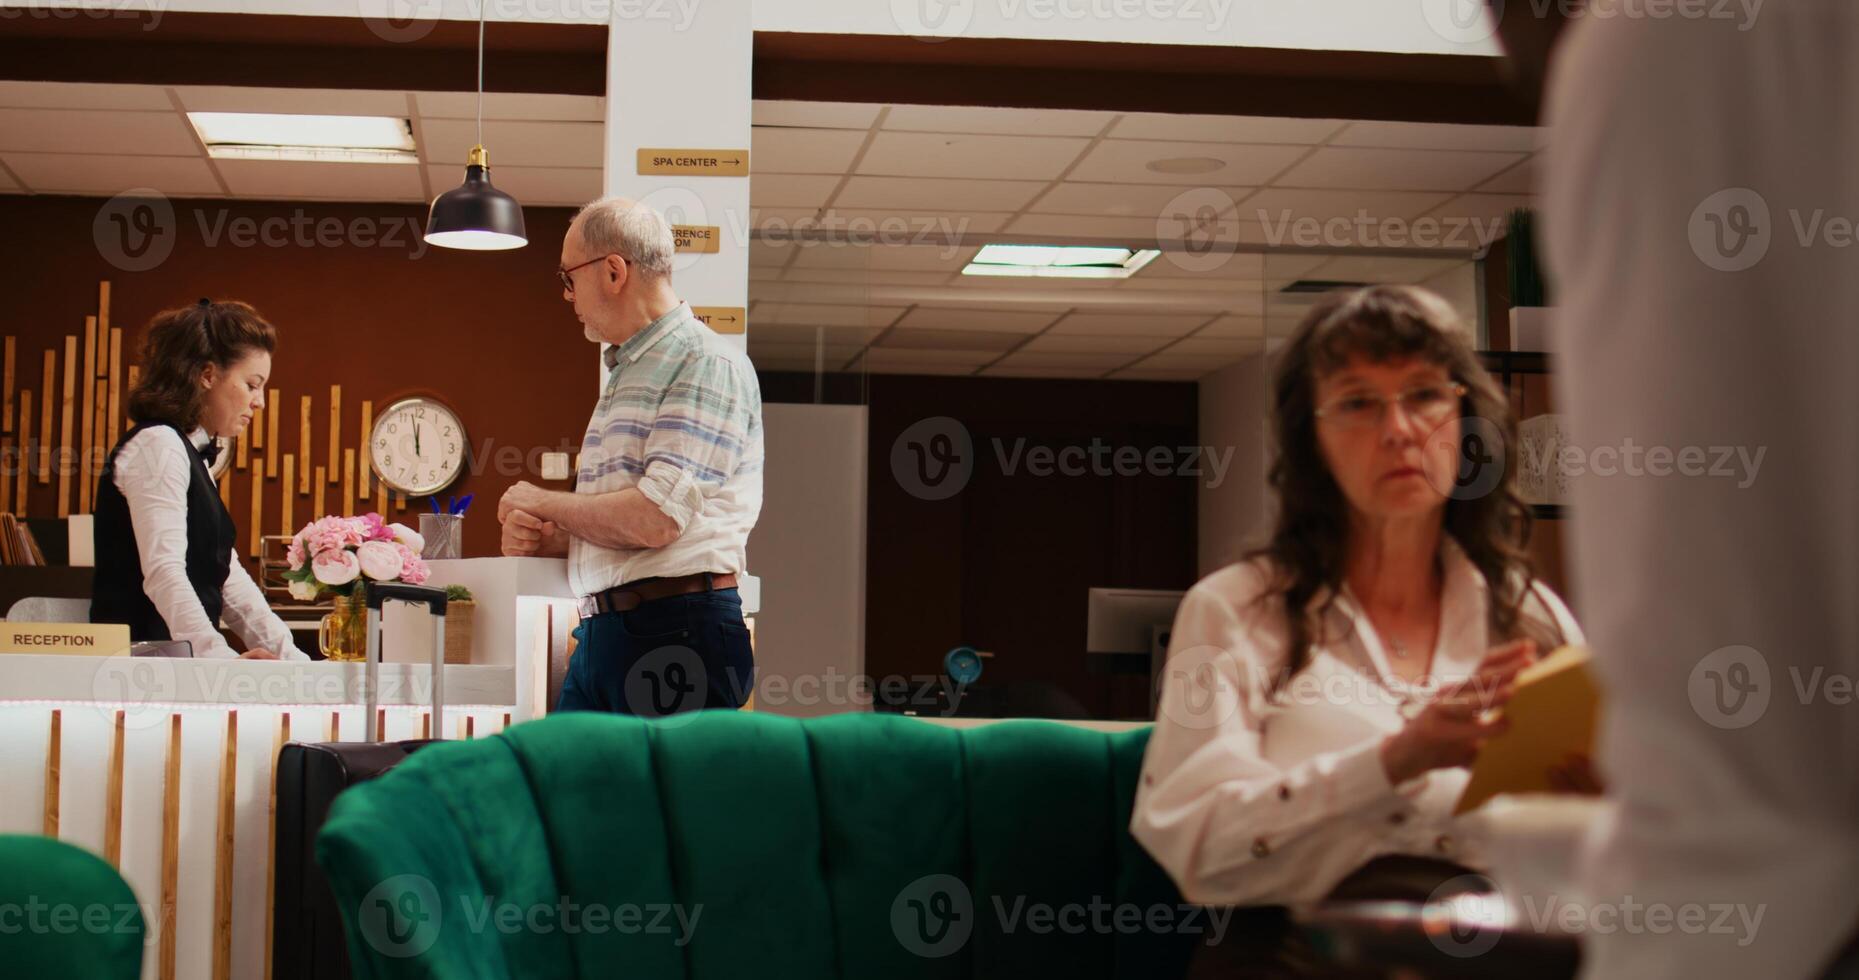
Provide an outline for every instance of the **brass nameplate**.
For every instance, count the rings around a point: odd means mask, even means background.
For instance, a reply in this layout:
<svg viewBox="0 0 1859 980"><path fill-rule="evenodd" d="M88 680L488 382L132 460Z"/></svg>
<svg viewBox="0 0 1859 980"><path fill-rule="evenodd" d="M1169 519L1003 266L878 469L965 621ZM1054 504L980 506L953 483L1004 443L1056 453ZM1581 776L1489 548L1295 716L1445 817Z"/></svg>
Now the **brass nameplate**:
<svg viewBox="0 0 1859 980"><path fill-rule="evenodd" d="M48 654L88 656L109 656L126 654L131 644L129 626L122 624L19 623L0 623L0 653Z"/></svg>
<svg viewBox="0 0 1859 980"><path fill-rule="evenodd" d="M746 334L746 309L741 307L704 307L692 306L692 312L695 317L719 334Z"/></svg>
<svg viewBox="0 0 1859 980"><path fill-rule="evenodd" d="M747 176L749 172L749 155L746 149L641 148L637 152L637 173L643 175L728 176Z"/></svg>
<svg viewBox="0 0 1859 980"><path fill-rule="evenodd" d="M716 226L690 225L672 225L675 252L711 254L718 253L720 244L720 228Z"/></svg>

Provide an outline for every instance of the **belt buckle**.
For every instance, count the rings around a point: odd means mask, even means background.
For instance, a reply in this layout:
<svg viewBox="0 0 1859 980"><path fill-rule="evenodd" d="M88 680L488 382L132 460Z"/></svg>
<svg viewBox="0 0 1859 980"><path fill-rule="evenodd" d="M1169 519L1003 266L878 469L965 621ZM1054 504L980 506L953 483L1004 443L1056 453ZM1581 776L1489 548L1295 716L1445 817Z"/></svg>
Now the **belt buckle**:
<svg viewBox="0 0 1859 980"><path fill-rule="evenodd" d="M578 598L577 605L579 616L583 620L592 618L598 614L598 601L596 595L586 595Z"/></svg>

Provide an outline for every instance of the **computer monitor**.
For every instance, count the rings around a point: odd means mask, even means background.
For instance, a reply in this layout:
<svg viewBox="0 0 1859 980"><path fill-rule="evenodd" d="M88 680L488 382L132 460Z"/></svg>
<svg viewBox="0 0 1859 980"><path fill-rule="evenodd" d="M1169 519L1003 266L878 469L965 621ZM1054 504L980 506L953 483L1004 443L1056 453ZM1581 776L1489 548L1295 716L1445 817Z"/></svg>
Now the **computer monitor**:
<svg viewBox="0 0 1859 980"><path fill-rule="evenodd" d="M1159 691L1158 679L1166 654L1175 613L1185 593L1181 591L1119 588L1089 588L1087 604L1087 653L1146 657L1150 681L1149 709L1153 718Z"/></svg>

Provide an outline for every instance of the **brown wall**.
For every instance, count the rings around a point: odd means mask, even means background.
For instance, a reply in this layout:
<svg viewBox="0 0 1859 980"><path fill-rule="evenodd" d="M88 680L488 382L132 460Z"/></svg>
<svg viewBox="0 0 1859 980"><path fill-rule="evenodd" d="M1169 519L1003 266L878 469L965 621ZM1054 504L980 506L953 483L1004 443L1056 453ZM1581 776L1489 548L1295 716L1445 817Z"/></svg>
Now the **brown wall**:
<svg viewBox="0 0 1859 980"><path fill-rule="evenodd" d="M171 255L150 271L125 272L104 256L124 254L100 199L0 195L0 334L18 337L17 387L41 391L42 352L83 331L85 316L96 312L99 280L112 282L112 323L125 331L125 363L133 362L144 327L154 312L207 297L250 301L281 330L271 387L280 390L280 452L297 452L300 396L313 394L313 442L318 460L326 456L330 385L342 385L342 444L360 450L360 406L365 398L379 410L400 396L419 392L436 396L459 412L475 449L466 476L444 494L476 494L464 541L468 557L497 553L496 500L518 478L540 482L536 454L543 450L576 450L596 392L598 362L553 279L570 210L526 208L530 246L510 252L474 253L429 248L419 238L426 209L403 205L300 204L175 200ZM241 555L249 535L251 473L234 471L232 512L241 529ZM236 244L231 230L240 219L273 220L271 244ZM34 517L56 515L56 476L49 487L32 483L29 510ZM279 532L280 481L268 475L265 494L265 533ZM312 519L313 497L296 498L294 523ZM389 515L415 526L425 499ZM334 229L320 242L316 223L329 219L365 235ZM309 222L301 239L290 223L301 215ZM336 510L339 487L331 486L328 509ZM397 227L392 244L383 244L387 224ZM223 220L226 230L211 244L207 239Z"/></svg>

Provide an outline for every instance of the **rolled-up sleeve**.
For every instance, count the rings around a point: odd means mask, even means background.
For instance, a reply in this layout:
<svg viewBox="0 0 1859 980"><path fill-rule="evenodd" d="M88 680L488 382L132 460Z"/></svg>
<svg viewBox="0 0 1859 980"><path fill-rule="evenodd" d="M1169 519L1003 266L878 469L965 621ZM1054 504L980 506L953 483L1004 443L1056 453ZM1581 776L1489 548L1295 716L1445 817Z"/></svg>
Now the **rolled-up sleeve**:
<svg viewBox="0 0 1859 980"><path fill-rule="evenodd" d="M1186 595L1173 626L1157 720L1147 750L1132 820L1131 831L1192 901L1227 904L1279 903L1293 896L1326 890L1333 882L1318 882L1312 854L1335 858L1345 851L1362 851L1361 858L1372 856L1373 840L1363 836L1358 816L1370 810L1400 812L1418 785L1392 786L1379 757L1379 738L1365 739L1349 748L1317 754L1289 768L1273 764L1262 752L1262 722L1284 654L1283 631L1263 623L1257 604L1242 609L1204 582ZM1351 867L1352 861L1323 860L1325 867Z"/></svg>
<svg viewBox="0 0 1859 980"><path fill-rule="evenodd" d="M745 368L724 354L708 353L689 361L672 380L652 422L643 457L644 471L638 485L641 492L676 523L681 534L703 510L706 499L720 489L740 465L758 409L756 394L744 377Z"/></svg>

